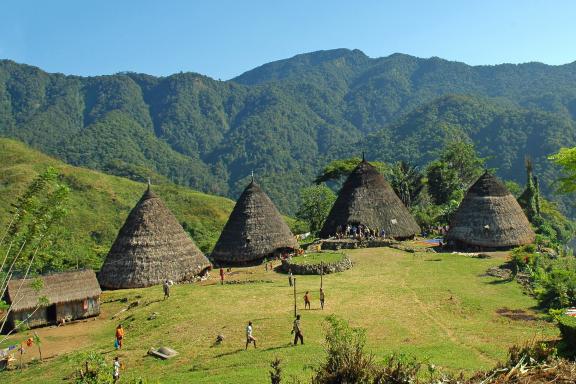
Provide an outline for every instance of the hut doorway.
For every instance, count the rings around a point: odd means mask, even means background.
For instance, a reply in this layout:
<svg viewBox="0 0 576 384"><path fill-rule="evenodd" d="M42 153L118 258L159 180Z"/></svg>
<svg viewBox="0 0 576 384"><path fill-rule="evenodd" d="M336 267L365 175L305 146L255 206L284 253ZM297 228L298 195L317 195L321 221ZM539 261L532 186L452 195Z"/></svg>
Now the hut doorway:
<svg viewBox="0 0 576 384"><path fill-rule="evenodd" d="M57 313L56 304L51 304L53 305L48 306L46 311L46 318L48 323L57 323Z"/></svg>

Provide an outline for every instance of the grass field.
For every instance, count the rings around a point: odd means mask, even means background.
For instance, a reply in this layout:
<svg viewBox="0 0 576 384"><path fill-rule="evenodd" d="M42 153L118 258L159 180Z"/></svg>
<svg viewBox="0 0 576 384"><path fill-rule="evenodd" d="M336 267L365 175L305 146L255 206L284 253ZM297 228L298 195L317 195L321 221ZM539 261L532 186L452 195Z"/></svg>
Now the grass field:
<svg viewBox="0 0 576 384"><path fill-rule="evenodd" d="M515 281L504 283L483 275L486 269L503 261L501 254L487 260L450 254L412 254L387 248L346 251L356 266L345 272L324 276L327 308L319 310L318 296L319 276L297 276L298 310L302 315L305 346L290 347L293 310L293 296L285 275L265 271L263 266L232 270L227 280L264 281L259 283L219 285L215 276L201 285L181 285L173 287L172 298L162 302L162 287L108 292L102 296L104 314L97 320L56 328L39 330L48 351L50 344L58 345L60 353L74 349L102 352L109 363L118 354L125 363L124 378L142 377L152 383L267 383L269 363L276 355L282 359L287 383L292 376L305 380L312 374L308 366L317 364L323 357L323 328L325 316L333 313L347 320L354 326L367 328L369 349L380 359L392 352L408 353L454 371L470 371L490 367L504 358L509 346L536 338L553 338L558 333L552 324L539 320L513 320L497 313L499 309L521 310L533 315L534 300L523 294ZM0 373L0 382L59 383L76 368L68 357L70 353L18 372ZM150 346L170 345L181 353L174 360L160 361L145 355ZM118 353L113 350L114 327L121 321L127 330L125 349ZM254 321L254 334L258 341L258 349L244 350L244 329L248 320ZM134 302L139 296L140 306L121 314L117 320L110 320L111 315L127 305L119 302L105 303L122 297ZM304 310L302 296L307 289L312 292L312 310ZM219 333L226 337L222 346L211 346ZM153 311L160 313L155 320L146 320ZM28 358L36 355L33 349Z"/></svg>

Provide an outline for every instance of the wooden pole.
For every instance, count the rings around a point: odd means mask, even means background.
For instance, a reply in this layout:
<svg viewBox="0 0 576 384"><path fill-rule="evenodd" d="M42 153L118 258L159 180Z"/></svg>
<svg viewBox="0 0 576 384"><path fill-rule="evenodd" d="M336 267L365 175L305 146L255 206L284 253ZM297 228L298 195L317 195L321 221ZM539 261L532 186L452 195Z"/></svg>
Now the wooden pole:
<svg viewBox="0 0 576 384"><path fill-rule="evenodd" d="M296 295L296 279L294 276L293 280L293 284L294 290L293 288L294 302L294 317L296 317L297 313Z"/></svg>
<svg viewBox="0 0 576 384"><path fill-rule="evenodd" d="M321 282L320 287L322 290L323 286L323 277L324 269L323 262L321 262Z"/></svg>

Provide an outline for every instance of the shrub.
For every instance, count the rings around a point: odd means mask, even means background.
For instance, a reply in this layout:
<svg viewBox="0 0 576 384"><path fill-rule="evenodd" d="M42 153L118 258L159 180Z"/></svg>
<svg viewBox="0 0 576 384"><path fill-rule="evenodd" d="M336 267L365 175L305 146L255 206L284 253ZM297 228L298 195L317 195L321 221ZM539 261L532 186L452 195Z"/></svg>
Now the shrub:
<svg viewBox="0 0 576 384"><path fill-rule="evenodd" d="M565 345L569 350L569 352L573 354L576 353L576 318L569 316L565 315L557 316L558 325Z"/></svg>
<svg viewBox="0 0 576 384"><path fill-rule="evenodd" d="M541 305L546 308L565 308L576 304L576 270L572 269L565 269L559 265L554 265L554 267L546 273L539 273L534 291Z"/></svg>
<svg viewBox="0 0 576 384"><path fill-rule="evenodd" d="M281 383L282 373L281 360L277 357L270 363L271 369L269 372L271 381L271 384L279 384Z"/></svg>
<svg viewBox="0 0 576 384"><path fill-rule="evenodd" d="M420 371L422 364L413 357L408 356L401 354L393 354L384 360L384 364L378 368L374 376L373 382L381 384L409 384L417 382L418 374Z"/></svg>
<svg viewBox="0 0 576 384"><path fill-rule="evenodd" d="M511 253L511 262L514 268L515 273L522 271L524 271L530 267L532 268L536 263L539 256L536 252L536 247L531 244L515 248Z"/></svg>
<svg viewBox="0 0 576 384"><path fill-rule="evenodd" d="M325 362L316 369L312 382L316 384L349 383L368 384L373 382L372 378L375 368L373 361L373 356L364 350L366 341L365 329L350 327L346 321L339 319L336 316L332 315L327 318L328 325L325 339L327 357Z"/></svg>

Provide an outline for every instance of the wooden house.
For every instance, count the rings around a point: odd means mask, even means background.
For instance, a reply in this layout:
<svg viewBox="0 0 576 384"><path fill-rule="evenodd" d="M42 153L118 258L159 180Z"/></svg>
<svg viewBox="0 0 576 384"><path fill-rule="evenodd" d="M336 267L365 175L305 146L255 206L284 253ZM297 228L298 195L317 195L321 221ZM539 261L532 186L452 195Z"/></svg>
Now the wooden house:
<svg viewBox="0 0 576 384"><path fill-rule="evenodd" d="M14 279L9 282L4 300L12 306L4 332L10 331L20 322L26 322L29 327L36 327L55 324L65 321L75 320L100 315L100 305L99 301L101 292L95 273L91 270L75 271L58 273L27 279Z"/></svg>

